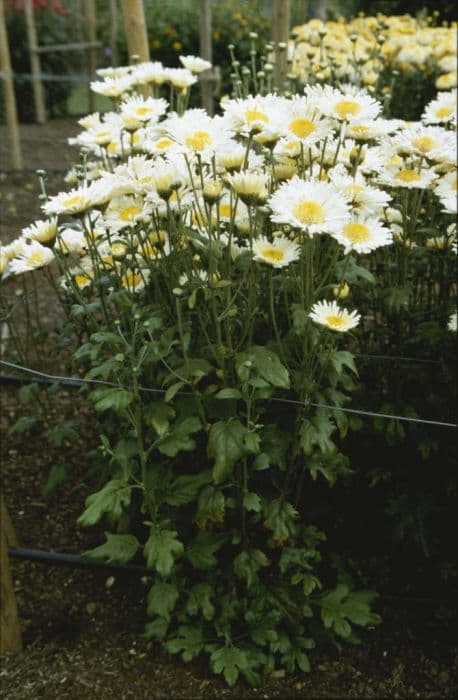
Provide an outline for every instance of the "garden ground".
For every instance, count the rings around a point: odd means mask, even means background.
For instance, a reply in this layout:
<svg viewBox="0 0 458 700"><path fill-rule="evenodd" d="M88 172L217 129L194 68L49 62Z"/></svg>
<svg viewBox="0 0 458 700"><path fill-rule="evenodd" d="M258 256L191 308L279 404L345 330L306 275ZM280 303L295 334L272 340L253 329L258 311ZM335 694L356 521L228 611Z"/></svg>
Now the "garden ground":
<svg viewBox="0 0 458 700"><path fill-rule="evenodd" d="M306 676L283 676L280 670L259 689L250 689L240 684L230 690L207 672L204 663L185 664L162 653L157 645L141 640L148 582L137 575L114 575L101 571L80 570L14 561L12 565L25 648L19 655L4 655L1 673L3 695L10 700L34 699L129 698L280 698L409 697L434 698L455 697L458 686L458 645L454 636L457 619L450 600L381 598L377 608L384 620L378 628L364 632L360 647L324 648L311 656L312 672ZM65 451L65 465L71 479L47 500L41 495L51 466L58 460L60 450L44 448L39 428L28 436L2 441L2 489L22 547L78 553L96 545L101 539L95 530L84 531L75 524L91 485L82 453L97 445L89 414L70 393L60 392L47 419L51 425L55 416L80 423L79 440ZM1 201L0 238L5 244L20 233L21 228L40 216L37 179L33 172L7 173L7 136L3 127L0 132ZM75 152L66 145L66 138L77 131L74 121L58 120L43 126L21 126L25 168L65 168L72 162ZM2 435L24 413L15 388L2 386L1 417ZM52 193L62 188L62 174L49 172L49 188ZM44 315L52 322L53 308L45 299L41 302Z"/></svg>

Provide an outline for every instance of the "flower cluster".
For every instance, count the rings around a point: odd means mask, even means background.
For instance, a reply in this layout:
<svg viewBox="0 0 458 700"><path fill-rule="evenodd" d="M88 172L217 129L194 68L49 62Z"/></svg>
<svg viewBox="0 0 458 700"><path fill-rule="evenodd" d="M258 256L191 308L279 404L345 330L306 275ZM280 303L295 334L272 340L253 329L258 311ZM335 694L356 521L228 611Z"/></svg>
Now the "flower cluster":
<svg viewBox="0 0 458 700"><path fill-rule="evenodd" d="M294 47L294 70L304 82L337 80L374 87L377 83L382 72L386 69L409 73L433 69L439 74L436 80L437 90L448 90L457 86L457 45L456 26L433 26L433 18L421 19L409 15L389 16L379 14L375 16L359 16L348 22L342 20L325 22L315 19L294 28L295 43Z"/></svg>

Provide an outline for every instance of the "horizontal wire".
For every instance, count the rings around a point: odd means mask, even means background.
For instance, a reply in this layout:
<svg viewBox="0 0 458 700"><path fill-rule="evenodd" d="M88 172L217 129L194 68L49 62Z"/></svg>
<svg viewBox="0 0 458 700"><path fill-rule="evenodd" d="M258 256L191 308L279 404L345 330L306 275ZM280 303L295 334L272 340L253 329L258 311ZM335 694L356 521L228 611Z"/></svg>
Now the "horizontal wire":
<svg viewBox="0 0 458 700"><path fill-rule="evenodd" d="M20 80L22 79L31 81L38 80L54 82L86 82L88 83L94 79L90 75L82 74L71 75L42 73L38 74L18 73L2 71L0 73L0 79L10 78L14 80Z"/></svg>
<svg viewBox="0 0 458 700"><path fill-rule="evenodd" d="M457 428L458 424L443 421L439 421L373 412L359 409L353 409L325 404L312 402L307 399L303 402L290 399L271 398L269 401L274 402L321 408L334 411L340 411L364 416L394 420L399 420L407 422L433 425L445 427ZM89 384L93 384L125 389L132 390L131 386L112 383L103 380L85 379L63 376L49 374L6 361L0 360L1 365L22 371L38 376L59 381L70 381L76 386L83 386ZM137 390L145 392L165 394L167 390L161 389L157 389L139 386ZM176 393L182 395L193 396L193 392L186 392L180 391Z"/></svg>

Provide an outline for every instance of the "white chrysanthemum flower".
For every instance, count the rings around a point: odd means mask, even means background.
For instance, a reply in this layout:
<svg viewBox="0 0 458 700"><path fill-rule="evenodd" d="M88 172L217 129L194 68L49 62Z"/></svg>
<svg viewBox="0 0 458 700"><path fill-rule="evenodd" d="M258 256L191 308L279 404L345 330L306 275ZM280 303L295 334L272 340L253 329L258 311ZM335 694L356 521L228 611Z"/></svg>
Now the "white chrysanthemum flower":
<svg viewBox="0 0 458 700"><path fill-rule="evenodd" d="M122 127L122 123L118 119L115 123L112 119L111 124L107 121L95 123L93 126L86 127L86 130L77 136L69 139L70 145L76 145L80 147L90 148L93 146L106 146L112 142L119 139ZM97 154L97 149L90 149L95 151Z"/></svg>
<svg viewBox="0 0 458 700"><path fill-rule="evenodd" d="M305 97L297 97L284 102L283 109L279 109L279 115L278 119L281 123L282 136L288 139L297 139L306 147L329 136L334 127L334 123L330 120L325 118Z"/></svg>
<svg viewBox="0 0 458 700"><path fill-rule="evenodd" d="M117 78L108 78L103 81L92 81L90 84L91 90L95 93L110 97L116 98L129 91L133 84L132 77L129 75L124 75Z"/></svg>
<svg viewBox="0 0 458 700"><path fill-rule="evenodd" d="M439 161L444 160L444 154L455 150L456 136L451 132L437 126L425 126L421 124L412 124L401 131L391 138L391 146L395 148L400 155L413 155Z"/></svg>
<svg viewBox="0 0 458 700"><path fill-rule="evenodd" d="M131 76L132 80L135 85L142 85L150 83L157 85L162 85L167 79L167 74L166 69L161 62L143 62L131 67Z"/></svg>
<svg viewBox="0 0 458 700"><path fill-rule="evenodd" d="M197 77L190 71L185 68L166 68L165 71L167 80L170 81L173 87L181 89L186 89L197 82Z"/></svg>
<svg viewBox="0 0 458 700"><path fill-rule="evenodd" d="M277 223L288 224L311 234L320 233L332 233L340 230L344 224L348 222L350 215L346 202L333 184L318 182L307 182L296 176L282 185L281 185L268 202L272 212L271 220Z"/></svg>
<svg viewBox="0 0 458 700"><path fill-rule="evenodd" d="M22 236L26 239L35 240L41 243L46 243L52 241L56 237L57 231L57 219L55 217L45 220L38 220L22 230Z"/></svg>
<svg viewBox="0 0 458 700"><path fill-rule="evenodd" d="M182 64L184 68L190 71L195 74L199 74L205 71L205 70L209 70L212 66L211 62L195 56L190 55L186 56L181 56L180 54L179 59Z"/></svg>
<svg viewBox="0 0 458 700"><path fill-rule="evenodd" d="M23 246L22 251L17 258L10 261L9 270L12 274L19 274L44 267L51 263L54 259L54 254L52 250L37 241L30 241L30 243Z"/></svg>
<svg viewBox="0 0 458 700"><path fill-rule="evenodd" d="M84 231L71 228L65 228L58 233L54 248L59 250L62 254L77 254L82 255L87 249L89 244L84 232Z"/></svg>
<svg viewBox="0 0 458 700"><path fill-rule="evenodd" d="M62 192L50 198L42 207L45 214L49 216L62 214L75 215L83 213L92 207L94 203L92 197L91 186L82 186L67 192Z"/></svg>
<svg viewBox="0 0 458 700"><path fill-rule="evenodd" d="M343 226L341 230L332 234L333 238L343 245L345 254L354 251L358 253L369 253L379 247L391 244L393 241L392 235L390 230L384 227L382 223L375 217L370 217L358 216Z"/></svg>
<svg viewBox="0 0 458 700"><path fill-rule="evenodd" d="M149 221L151 218L151 213L149 205L147 206L142 198L138 196L124 196L111 200L106 210L104 216L104 224L111 230L119 231L124 228L134 226L139 222Z"/></svg>
<svg viewBox="0 0 458 700"><path fill-rule="evenodd" d="M114 67L110 66L105 68L100 68L96 70L96 74L101 77L106 78L118 78L129 74L131 69L130 66L122 66Z"/></svg>
<svg viewBox="0 0 458 700"><path fill-rule="evenodd" d="M457 316L457 311L450 316L447 327L449 331L457 332L458 323Z"/></svg>
<svg viewBox="0 0 458 700"><path fill-rule="evenodd" d="M430 170L425 170L419 171L415 169L406 167L404 168L386 168L381 171L377 180L382 184L392 187L401 187L409 189L428 189L433 183L437 176L435 172Z"/></svg>
<svg viewBox="0 0 458 700"><path fill-rule="evenodd" d="M240 134L248 134L258 132L269 126L277 124L280 118L280 115L285 102L284 98L272 95L258 96L250 96L244 99L236 99L226 100L221 103L225 113L224 118L231 131Z"/></svg>
<svg viewBox="0 0 458 700"><path fill-rule="evenodd" d="M386 207L391 198L389 194L383 190L370 186L363 175L359 171L353 178L342 166L338 166L329 172L329 177L331 181L341 193L348 201L354 211L366 214L377 214Z"/></svg>
<svg viewBox="0 0 458 700"><path fill-rule="evenodd" d="M315 103L319 111L323 114L340 121L368 123L371 120L376 119L380 112L382 107L380 103L366 93L353 91L349 91L343 92L330 86L326 86L320 91L305 89L306 94L311 101L317 100Z"/></svg>
<svg viewBox="0 0 458 700"><path fill-rule="evenodd" d="M287 266L292 262L300 258L300 246L284 236L277 236L272 242L263 236L253 241L252 249L253 255L253 259L257 262L264 263L275 268L282 268Z"/></svg>
<svg viewBox="0 0 458 700"><path fill-rule="evenodd" d="M89 129L98 127L101 123L100 114L96 112L85 116L78 120L78 124L85 129Z"/></svg>
<svg viewBox="0 0 458 700"><path fill-rule="evenodd" d="M217 172L224 172L233 173L241 170L245 162L247 151L246 147L229 138L216 152L216 166ZM265 160L263 156L250 149L248 153L247 170L259 170L264 166Z"/></svg>
<svg viewBox="0 0 458 700"><path fill-rule="evenodd" d="M440 178L435 187L435 193L439 198L443 206L446 213L457 214L457 205L458 185L457 170L446 174Z"/></svg>
<svg viewBox="0 0 458 700"><path fill-rule="evenodd" d="M426 248L433 250L453 250L456 245L456 238L452 236L442 235L431 237L426 239Z"/></svg>
<svg viewBox="0 0 458 700"><path fill-rule="evenodd" d="M209 117L207 113L201 109L190 109L183 116L173 115L166 120L162 126L166 135L180 146L182 152L192 154L198 154L203 158L210 158L228 139L230 135L224 127L223 120L219 117Z"/></svg>
<svg viewBox="0 0 458 700"><path fill-rule="evenodd" d="M398 130L403 124L402 120L394 119L389 120L380 118L375 119L375 120L364 123L348 123L346 130L346 136L357 141L366 141L380 138Z"/></svg>
<svg viewBox="0 0 458 700"><path fill-rule="evenodd" d="M121 103L120 109L121 115L132 119L142 123L149 122L153 120L156 121L166 112L168 104L166 100L162 99L157 99L152 97L144 98L140 96L136 96L128 98Z"/></svg>
<svg viewBox="0 0 458 700"><path fill-rule="evenodd" d="M0 245L0 278L4 279L9 276L9 259L5 253L4 250L3 246Z"/></svg>
<svg viewBox="0 0 458 700"><path fill-rule="evenodd" d="M259 204L265 202L268 196L269 180L268 174L264 173L244 171L227 176L227 181L234 190L240 197L245 204Z"/></svg>
<svg viewBox="0 0 458 700"><path fill-rule="evenodd" d="M440 93L438 97L430 102L426 107L422 116L422 121L427 124L447 124L457 121L457 90L454 89L449 92ZM455 61L456 66L456 58Z"/></svg>
<svg viewBox="0 0 458 700"><path fill-rule="evenodd" d="M148 269L137 270L133 269L128 269L121 275L121 286L132 293L137 293L143 290L148 282L150 275L150 270Z"/></svg>
<svg viewBox="0 0 458 700"><path fill-rule="evenodd" d="M330 329L339 332L345 332L357 326L361 317L355 310L350 312L346 309L340 307L336 301L329 302L325 301L321 301L314 304L309 315L313 321Z"/></svg>

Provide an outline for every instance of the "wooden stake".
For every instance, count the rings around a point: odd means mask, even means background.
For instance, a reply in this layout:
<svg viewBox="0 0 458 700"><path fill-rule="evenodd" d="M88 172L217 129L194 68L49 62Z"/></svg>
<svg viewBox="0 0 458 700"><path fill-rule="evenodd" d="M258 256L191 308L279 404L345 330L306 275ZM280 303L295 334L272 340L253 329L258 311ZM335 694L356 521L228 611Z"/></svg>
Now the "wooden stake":
<svg viewBox="0 0 458 700"><path fill-rule="evenodd" d="M7 545L17 546L16 537L5 505L2 498L1 505L0 560L0 652L18 652L22 650L22 638L19 623L17 607L7 551Z"/></svg>
<svg viewBox="0 0 458 700"><path fill-rule="evenodd" d="M97 49L95 48L96 42L96 11L95 0L85 0L84 5L84 12L87 29L87 35L88 41L94 46L90 46L88 50L89 58L89 74L92 79L94 79L97 66ZM95 112L95 95L89 87L89 108L90 112Z"/></svg>
<svg viewBox="0 0 458 700"><path fill-rule="evenodd" d="M111 66L118 66L119 61L118 54L118 7L117 0L110 0L110 38L111 60Z"/></svg>
<svg viewBox="0 0 458 700"><path fill-rule="evenodd" d="M123 13L129 56L137 55L140 62L145 62L150 60L150 56L144 9L143 0L121 0L122 9Z"/></svg>
<svg viewBox="0 0 458 700"><path fill-rule="evenodd" d="M32 0L24 0L24 6L28 43L30 57L31 71L33 78L32 83L35 106L36 119L39 124L46 123L46 117L45 100L43 84L41 80L41 68L36 31L34 20Z"/></svg>
<svg viewBox="0 0 458 700"><path fill-rule="evenodd" d="M200 0L199 30L200 36L200 57L212 63L212 19L211 0ZM201 95L202 105L212 117L214 113L214 73L212 69L206 70L200 75Z"/></svg>
<svg viewBox="0 0 458 700"><path fill-rule="evenodd" d="M9 46L6 28L4 9L4 1L0 0L0 71L4 74L3 78L4 92L4 98L7 126L9 135L11 164L14 169L22 169L22 157L19 134L18 119L11 64Z"/></svg>
<svg viewBox="0 0 458 700"><path fill-rule="evenodd" d="M287 69L287 49L279 49L277 44L281 43L288 44L290 29L290 4L289 0L273 0L272 11L272 40L277 43L276 51L275 74L275 83L277 87L281 87L286 79Z"/></svg>

